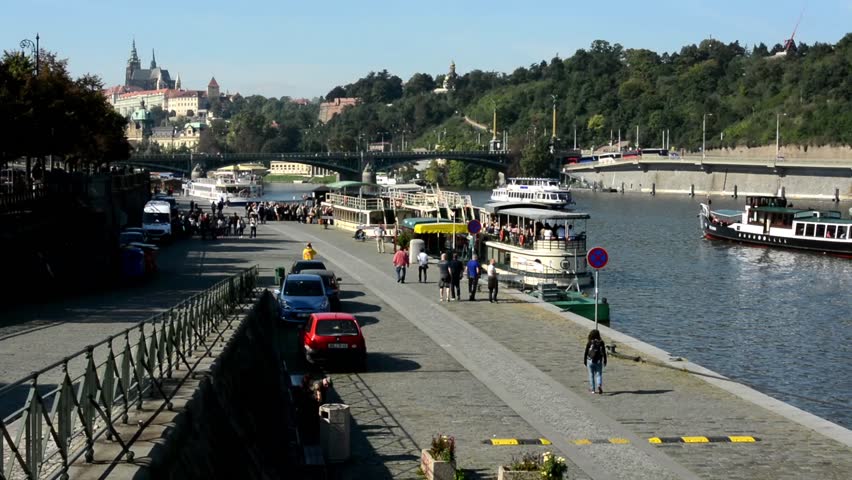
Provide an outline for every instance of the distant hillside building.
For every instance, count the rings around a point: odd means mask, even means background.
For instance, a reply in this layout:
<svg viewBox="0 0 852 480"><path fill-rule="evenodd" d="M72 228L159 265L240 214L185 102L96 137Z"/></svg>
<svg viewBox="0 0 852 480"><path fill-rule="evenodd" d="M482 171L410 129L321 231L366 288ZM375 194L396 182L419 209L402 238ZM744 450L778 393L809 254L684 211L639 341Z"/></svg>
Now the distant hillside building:
<svg viewBox="0 0 852 480"><path fill-rule="evenodd" d="M141 69L141 61L138 56L134 38L131 53L127 63L125 75L125 87L137 87L143 90L150 90L171 89L175 88L175 83L171 78L168 71L157 66L154 53L152 49L152 60L148 69Z"/></svg>
<svg viewBox="0 0 852 480"><path fill-rule="evenodd" d="M321 123L326 123L332 118L343 111L347 107L358 105L359 99L357 98L337 98L330 102L324 102L320 104L318 119Z"/></svg>
<svg viewBox="0 0 852 480"><path fill-rule="evenodd" d="M269 172L274 175L290 175L308 177L314 177L334 175L336 173L331 170L300 163L280 161L271 161Z"/></svg>

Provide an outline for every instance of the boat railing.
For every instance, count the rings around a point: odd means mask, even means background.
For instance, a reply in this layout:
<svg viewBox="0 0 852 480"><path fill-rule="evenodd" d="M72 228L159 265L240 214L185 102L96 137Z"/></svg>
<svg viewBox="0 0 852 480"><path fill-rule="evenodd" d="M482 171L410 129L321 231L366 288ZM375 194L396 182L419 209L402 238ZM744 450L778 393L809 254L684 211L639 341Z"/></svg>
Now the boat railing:
<svg viewBox="0 0 852 480"><path fill-rule="evenodd" d="M531 239L523 235L509 232L511 233L504 234L501 240L499 234L488 234L488 240L497 241L522 248L532 250L565 251L575 251L585 253L586 245L586 239L585 232L571 238L554 238L550 239L536 238Z"/></svg>
<svg viewBox="0 0 852 480"><path fill-rule="evenodd" d="M367 198L330 193L326 195L326 202L334 206L362 210L380 210L384 208L384 201L380 198Z"/></svg>

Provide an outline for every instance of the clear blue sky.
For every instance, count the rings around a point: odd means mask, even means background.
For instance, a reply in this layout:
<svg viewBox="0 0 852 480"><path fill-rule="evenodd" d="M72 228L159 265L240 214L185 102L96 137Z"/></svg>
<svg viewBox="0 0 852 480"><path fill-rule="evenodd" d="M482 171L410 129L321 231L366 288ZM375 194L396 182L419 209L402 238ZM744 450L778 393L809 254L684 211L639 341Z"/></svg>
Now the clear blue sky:
<svg viewBox="0 0 852 480"><path fill-rule="evenodd" d="M533 1L429 0L296 1L284 0L205 1L151 0L144 2L116 2L109 0L8 0L0 11L0 50L17 49L20 40L41 35L41 46L69 60L71 74L95 73L109 86L122 83L133 37L146 69L154 47L159 66L168 68L173 78L180 72L184 88L203 89L214 74L223 91L270 96L314 97L326 94L335 85L351 83L372 70L386 69L406 80L416 71L434 75L446 72L451 60L455 60L460 74L474 69L507 72L557 55L565 59L598 38L630 48L647 48L658 52L675 51L709 37L750 46L762 41L770 46L788 39L804 7L804 14L796 35L796 41L837 43L852 27L852 0L725 0L593 1L537 0Z"/></svg>

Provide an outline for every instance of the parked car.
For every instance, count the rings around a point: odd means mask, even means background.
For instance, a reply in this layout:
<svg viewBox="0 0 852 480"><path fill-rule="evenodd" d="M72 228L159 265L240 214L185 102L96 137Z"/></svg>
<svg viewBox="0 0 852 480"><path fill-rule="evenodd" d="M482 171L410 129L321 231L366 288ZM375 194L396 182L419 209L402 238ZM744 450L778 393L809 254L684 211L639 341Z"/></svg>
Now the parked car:
<svg viewBox="0 0 852 480"><path fill-rule="evenodd" d="M310 269L304 269L299 272L302 274L314 274L319 276L322 278L330 304L330 310L334 312L339 312L341 308L339 281L342 279L338 278L333 271L328 270Z"/></svg>
<svg viewBox="0 0 852 480"><path fill-rule="evenodd" d="M367 353L365 340L360 326L357 320L353 315L345 313L315 313L310 316L304 328L300 332L300 345L304 348L305 357L308 362L315 363L319 361L342 361L354 363L358 370L362 371L366 369Z"/></svg>
<svg viewBox="0 0 852 480"><path fill-rule="evenodd" d="M276 292L279 300L280 318L290 322L305 322L312 313L323 312L328 312L330 308L330 303L324 287L323 281L319 275L293 274L287 276L283 283L280 291Z"/></svg>
<svg viewBox="0 0 852 480"><path fill-rule="evenodd" d="M297 274L304 270L310 269L317 270L326 270L326 267L322 261L314 260L296 260L292 265L290 269L289 274Z"/></svg>

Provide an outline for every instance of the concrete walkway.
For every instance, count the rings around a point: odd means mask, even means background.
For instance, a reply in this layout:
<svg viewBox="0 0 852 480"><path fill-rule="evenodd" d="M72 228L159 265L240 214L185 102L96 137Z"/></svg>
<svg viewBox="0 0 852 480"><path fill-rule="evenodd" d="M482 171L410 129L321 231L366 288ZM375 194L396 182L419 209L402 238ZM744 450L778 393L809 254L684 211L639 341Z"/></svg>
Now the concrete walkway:
<svg viewBox="0 0 852 480"><path fill-rule="evenodd" d="M401 385L397 378L388 389L382 372L361 374L351 385L361 382L373 392L404 388L406 397L376 395L381 404L420 447L427 446L433 433L455 434L459 440L459 466L484 474L530 448L488 446L484 449L471 444L491 438L548 438L555 448L564 453L583 474L595 478L847 478L852 472L851 432L725 379L696 365L680 362L675 366L705 373L720 388L703 377L653 364L611 359L605 375L605 395L590 395L581 353L592 323L544 304L529 304L522 295L503 296L505 303L471 302L438 303L434 273L430 284L418 284L414 268L404 285L395 282L390 253L377 254L373 243L354 242L347 234L312 226L287 223L267 227L295 240L311 241L323 259L330 261L345 279L344 291L353 280L364 293L377 298L383 315L387 305L406 321L384 326L382 334L391 336L391 343L380 341L370 324L366 329L370 354L383 354L374 348L378 339L382 347L408 345L412 325L422 332L417 341L421 349L440 349L477 380L445 386L444 412L433 417L411 416L409 403L428 404L428 389L414 368ZM504 426L499 415L471 417L471 421L447 424L441 417L468 405L462 399L483 386L524 423ZM601 329L610 343L614 337L624 354L668 362L667 353L605 328ZM650 444L649 437L694 437L753 436L760 440L755 443L682 443Z"/></svg>
<svg viewBox="0 0 852 480"><path fill-rule="evenodd" d="M605 395L589 395L581 355L590 322L542 305L527 303L525 297L501 292L502 303L438 303L436 268L430 268L430 284L417 284L416 269L409 271L407 284L396 284L389 253L377 254L373 242L355 242L349 233L284 222L259 225L257 239L190 240L172 245L163 252L160 277L147 285L60 302L5 311L0 322L0 384L6 383L145 318L241 268L258 263L266 280L271 286L274 266L287 266L300 255L304 241L311 241L323 259L342 277L343 307L363 320L370 354L367 373L332 373L335 394L353 409L352 460L334 471L334 478L415 478L420 448L428 448L432 436L441 433L456 436L458 464L473 478L494 478L498 465L527 452L554 450L569 458L569 478L817 478L852 478L851 432L726 380L708 379L652 364L611 359L604 375ZM760 438L757 443L649 444L650 437L718 436L746 435ZM667 361L666 353L607 329L602 330L609 343L614 340L625 353ZM549 439L554 445L493 446L483 442L493 438Z"/></svg>

